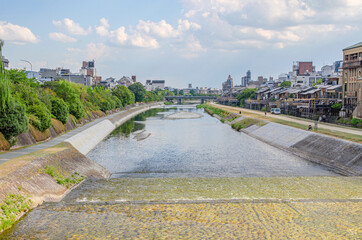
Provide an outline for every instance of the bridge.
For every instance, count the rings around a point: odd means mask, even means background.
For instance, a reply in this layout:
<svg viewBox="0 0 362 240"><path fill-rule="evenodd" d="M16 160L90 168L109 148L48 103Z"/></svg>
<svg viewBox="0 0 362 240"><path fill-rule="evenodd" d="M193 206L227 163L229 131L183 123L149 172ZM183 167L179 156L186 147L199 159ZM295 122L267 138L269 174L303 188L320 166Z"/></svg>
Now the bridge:
<svg viewBox="0 0 362 240"><path fill-rule="evenodd" d="M181 104L183 99L200 99L202 104L206 101L204 100L215 100L219 97L217 96L165 96L165 98L167 101L176 100L178 101L178 104Z"/></svg>

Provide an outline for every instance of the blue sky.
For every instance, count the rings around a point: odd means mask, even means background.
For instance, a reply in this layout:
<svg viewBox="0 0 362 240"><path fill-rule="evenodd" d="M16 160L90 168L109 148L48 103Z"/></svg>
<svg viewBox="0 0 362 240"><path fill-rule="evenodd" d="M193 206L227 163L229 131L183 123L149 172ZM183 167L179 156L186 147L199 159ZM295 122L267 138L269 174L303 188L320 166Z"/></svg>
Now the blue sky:
<svg viewBox="0 0 362 240"><path fill-rule="evenodd" d="M313 61L318 69L324 65L342 59L342 48L362 41L362 1L357 0L196 0L167 1L163 0L148 1L82 0L65 0L60 2L45 0L11 0L3 4L0 19L0 38L5 40L4 54L10 61L11 68L30 68L21 59L32 61L34 71L44 67L52 68L61 67L68 68L78 73L82 60L95 60L98 76L118 78L135 74L138 80L144 83L146 79L165 79L168 86L186 87L189 82L194 86L219 88L230 73L236 84L240 84L240 79L249 68L255 80L259 75L276 77L281 73L290 72L293 61Z"/></svg>

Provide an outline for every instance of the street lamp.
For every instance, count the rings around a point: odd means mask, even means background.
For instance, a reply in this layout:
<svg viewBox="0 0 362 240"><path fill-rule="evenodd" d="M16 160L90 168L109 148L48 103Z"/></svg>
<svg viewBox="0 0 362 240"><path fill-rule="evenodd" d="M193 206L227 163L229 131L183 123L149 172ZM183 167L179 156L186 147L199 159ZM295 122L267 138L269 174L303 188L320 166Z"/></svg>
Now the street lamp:
<svg viewBox="0 0 362 240"><path fill-rule="evenodd" d="M29 63L31 67L31 73L32 71L32 65L30 61L24 60L19 60L22 61Z"/></svg>

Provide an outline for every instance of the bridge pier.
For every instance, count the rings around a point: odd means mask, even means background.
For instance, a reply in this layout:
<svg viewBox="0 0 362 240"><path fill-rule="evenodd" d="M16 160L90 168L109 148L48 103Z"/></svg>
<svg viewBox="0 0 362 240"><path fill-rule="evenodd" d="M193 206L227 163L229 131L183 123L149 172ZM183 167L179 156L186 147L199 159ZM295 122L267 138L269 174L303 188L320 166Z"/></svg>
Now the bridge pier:
<svg viewBox="0 0 362 240"><path fill-rule="evenodd" d="M201 98L201 104L204 104L205 103L205 99L203 98Z"/></svg>
<svg viewBox="0 0 362 240"><path fill-rule="evenodd" d="M178 104L181 105L182 103L182 99L180 97L178 100Z"/></svg>

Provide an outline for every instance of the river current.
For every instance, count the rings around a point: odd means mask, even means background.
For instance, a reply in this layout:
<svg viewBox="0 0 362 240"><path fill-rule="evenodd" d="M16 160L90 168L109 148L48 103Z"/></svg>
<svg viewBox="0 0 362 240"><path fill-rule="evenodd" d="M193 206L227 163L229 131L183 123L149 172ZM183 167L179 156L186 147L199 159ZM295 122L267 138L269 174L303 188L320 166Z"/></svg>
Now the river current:
<svg viewBox="0 0 362 240"><path fill-rule="evenodd" d="M86 156L113 172L111 179L88 179L58 203L46 203L34 209L19 221L14 227L3 234L0 239L177 239L232 238L249 239L269 236L273 228L282 230L274 233L282 238L292 238L303 232L317 231L315 236L325 237L325 229L315 229L313 225L309 225L309 218L323 223L327 219L335 219L326 209L334 206L307 205L313 209L305 209L305 205L297 203L289 204L277 199L319 199L319 196L345 199L353 196L360 180L356 179L335 178L336 174L296 156L266 144L230 127L193 106L178 106L171 109L152 109L130 120L115 130ZM164 117L181 111L201 114L202 118L190 119L169 119ZM352 225L357 218L352 212L344 219ZM336 222L331 231L336 236L341 233ZM302 211L306 212L305 221L299 217ZM271 228L265 226L264 219L268 219ZM339 209L344 206L335 206Z"/></svg>

